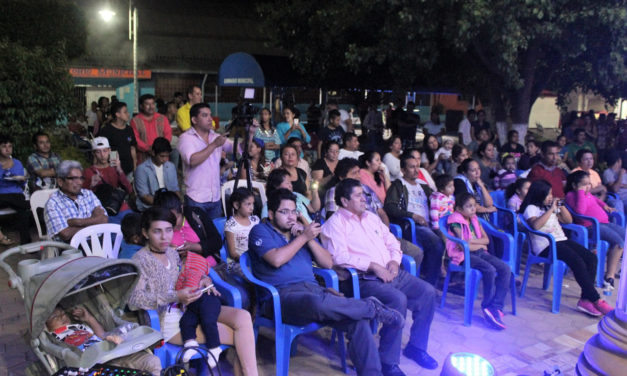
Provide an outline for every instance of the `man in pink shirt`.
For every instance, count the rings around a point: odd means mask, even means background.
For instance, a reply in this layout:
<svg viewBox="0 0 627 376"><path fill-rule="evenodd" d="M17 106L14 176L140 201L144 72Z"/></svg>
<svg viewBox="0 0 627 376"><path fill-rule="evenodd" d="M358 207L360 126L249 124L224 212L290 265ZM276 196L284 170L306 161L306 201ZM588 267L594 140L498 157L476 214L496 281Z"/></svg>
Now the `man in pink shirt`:
<svg viewBox="0 0 627 376"><path fill-rule="evenodd" d="M138 165L148 158L154 140L158 137L163 137L172 142L172 130L168 120L164 115L160 114L156 111L155 97L151 94L144 94L139 99L140 109L140 113L131 119L131 126L134 132L137 143L137 163Z"/></svg>
<svg viewBox="0 0 627 376"><path fill-rule="evenodd" d="M191 107L190 112L191 128L182 134L179 138L178 149L183 163L184 181L186 188L186 194L184 198L184 205L202 208L209 218L213 219L223 216L221 201L220 168L220 162L223 150L230 153L233 149L233 144L226 136L215 133L212 126L211 108L205 103L197 103Z"/></svg>
<svg viewBox="0 0 627 376"><path fill-rule="evenodd" d="M366 202L360 182L354 179L344 179L336 186L335 201L340 208L324 224L321 234L322 244L331 254L335 266L356 268L359 274L359 287L362 298L373 296L382 301L388 308L392 308L404 315L408 308L412 311L413 321L409 343L403 352L405 356L413 360L423 368L436 369L439 363L427 353L428 336L434 313L436 293L433 286L399 268L402 255L400 244L377 215L366 210ZM383 375L405 375L399 368L401 348L402 332L397 329L384 326L381 331L381 337L379 349Z"/></svg>

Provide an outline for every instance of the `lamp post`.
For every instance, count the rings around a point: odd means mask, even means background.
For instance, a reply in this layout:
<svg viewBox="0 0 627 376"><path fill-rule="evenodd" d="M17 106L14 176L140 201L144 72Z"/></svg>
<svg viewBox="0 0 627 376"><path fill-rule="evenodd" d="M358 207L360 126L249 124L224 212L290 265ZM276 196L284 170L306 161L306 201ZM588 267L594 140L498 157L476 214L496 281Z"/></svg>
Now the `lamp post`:
<svg viewBox="0 0 627 376"><path fill-rule="evenodd" d="M137 63L137 43L138 17L137 8L133 5L132 0L129 0L128 5L128 37L132 42L133 78L134 112L138 111L139 106L138 105L139 91L137 74L138 70ZM110 22L117 13L108 8L103 9L98 12L102 19L106 22Z"/></svg>

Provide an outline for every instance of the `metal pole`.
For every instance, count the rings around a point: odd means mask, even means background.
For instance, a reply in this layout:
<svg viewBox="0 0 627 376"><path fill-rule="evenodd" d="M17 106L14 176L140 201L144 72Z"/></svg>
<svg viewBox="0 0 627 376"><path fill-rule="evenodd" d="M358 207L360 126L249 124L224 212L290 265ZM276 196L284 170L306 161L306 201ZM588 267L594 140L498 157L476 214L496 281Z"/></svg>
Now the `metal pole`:
<svg viewBox="0 0 627 376"><path fill-rule="evenodd" d="M215 98L214 96L215 102L215 113L219 118L218 105L218 86L216 83L215 88ZM220 124L216 124L217 128L218 130L220 126Z"/></svg>
<svg viewBox="0 0 627 376"><path fill-rule="evenodd" d="M139 93L137 73L138 73L137 60L137 47L138 39L137 35L138 23L138 18L137 9L135 6L133 9L133 70L133 74L134 96L134 111L139 111L139 105L138 101L139 97L138 93Z"/></svg>
<svg viewBox="0 0 627 376"><path fill-rule="evenodd" d="M263 95L262 104L262 108L265 107L266 95L266 88L264 85L263 90Z"/></svg>

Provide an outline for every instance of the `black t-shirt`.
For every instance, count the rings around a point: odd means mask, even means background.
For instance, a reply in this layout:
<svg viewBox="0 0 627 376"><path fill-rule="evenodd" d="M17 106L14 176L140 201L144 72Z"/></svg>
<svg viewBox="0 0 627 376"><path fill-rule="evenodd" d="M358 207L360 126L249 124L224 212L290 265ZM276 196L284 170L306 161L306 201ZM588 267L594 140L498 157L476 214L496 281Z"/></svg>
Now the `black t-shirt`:
<svg viewBox="0 0 627 376"><path fill-rule="evenodd" d="M326 126L318 131L318 136L321 142L327 141L329 140L334 141L341 145L343 136L345 132L342 127L339 126L332 130Z"/></svg>
<svg viewBox="0 0 627 376"><path fill-rule="evenodd" d="M417 127L420 122L420 118L417 114L406 112L400 113L398 128L398 135L403 139L415 139Z"/></svg>
<svg viewBox="0 0 627 376"><path fill-rule="evenodd" d="M525 151L524 147L520 144L516 143L514 148L513 148L509 142L502 146L500 150L501 154L508 153L514 153L521 154L525 152Z"/></svg>
<svg viewBox="0 0 627 376"><path fill-rule="evenodd" d="M119 157L123 171L127 174L133 171L133 162L131 152L131 146L136 146L137 144L134 133L131 127L127 125L124 129L121 130L110 124L107 124L101 128L97 136L101 137L105 137L108 139L111 149L118 152Z"/></svg>

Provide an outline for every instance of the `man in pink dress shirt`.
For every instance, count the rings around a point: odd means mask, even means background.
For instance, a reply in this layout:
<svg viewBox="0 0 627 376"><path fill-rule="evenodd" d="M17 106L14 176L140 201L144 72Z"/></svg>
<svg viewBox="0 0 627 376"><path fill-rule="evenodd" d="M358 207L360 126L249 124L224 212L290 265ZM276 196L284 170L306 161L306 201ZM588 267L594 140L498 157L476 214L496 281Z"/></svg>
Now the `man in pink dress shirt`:
<svg viewBox="0 0 627 376"><path fill-rule="evenodd" d="M344 179L336 186L335 200L340 208L324 224L321 235L323 245L331 254L335 266L356 268L360 276L359 281L361 297L373 296L382 301L388 308L392 308L404 314L408 308L412 311L413 321L409 343L403 352L405 356L413 360L423 368L436 369L439 363L427 353L428 336L434 313L436 293L433 286L399 268L402 254L398 240L390 233L389 229L378 216L366 210L366 202L360 182L353 179ZM379 351L384 375L405 375L398 366L400 360L402 332L396 328L382 327Z"/></svg>
<svg viewBox="0 0 627 376"><path fill-rule="evenodd" d="M184 181L186 188L186 194L184 198L184 206L199 207L212 219L224 216L221 201L220 170L220 163L222 151L231 152L234 144L225 135L221 135L213 131L211 112L209 105L205 103L197 103L190 108L190 119L193 126L179 137L178 149L183 163Z"/></svg>

